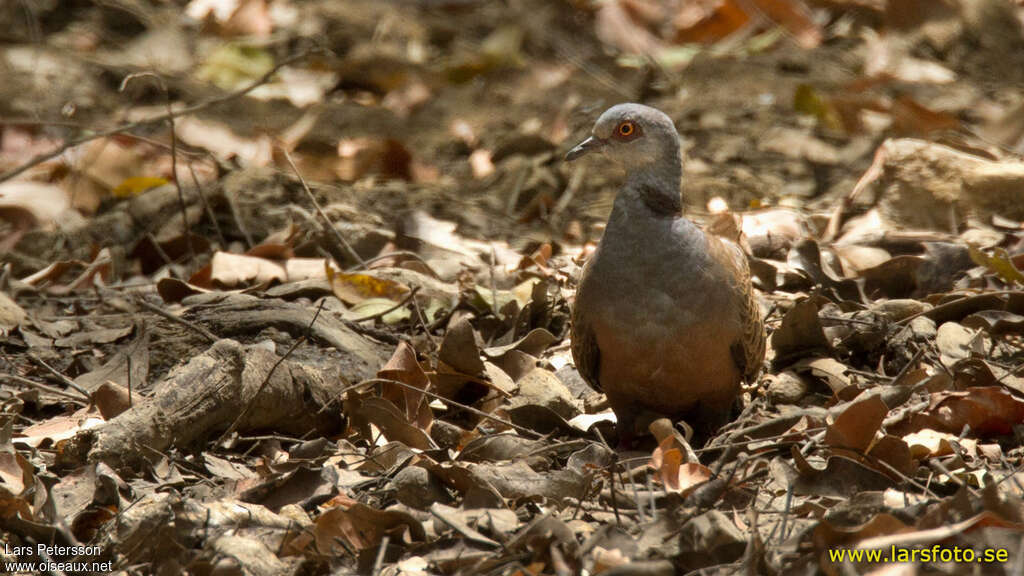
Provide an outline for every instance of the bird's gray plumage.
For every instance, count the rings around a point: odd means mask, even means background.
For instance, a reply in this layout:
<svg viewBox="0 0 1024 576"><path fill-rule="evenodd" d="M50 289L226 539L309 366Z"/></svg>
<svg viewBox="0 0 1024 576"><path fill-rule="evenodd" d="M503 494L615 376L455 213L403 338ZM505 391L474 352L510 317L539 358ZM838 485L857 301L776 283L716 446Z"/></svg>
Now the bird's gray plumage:
<svg viewBox="0 0 1024 576"><path fill-rule="evenodd" d="M681 214L680 186L682 171L678 134L671 119L659 110L639 104L620 104L608 109L596 120L591 137L569 152L567 160L597 151L626 170L627 177L617 196L603 238L583 270L573 312L572 349L580 373L590 383L605 390L620 422L620 431L628 438L636 416L643 411L681 417L713 429L726 419L738 393L740 380L754 378L764 356L763 324L751 288L747 261L737 246L707 235Z"/></svg>

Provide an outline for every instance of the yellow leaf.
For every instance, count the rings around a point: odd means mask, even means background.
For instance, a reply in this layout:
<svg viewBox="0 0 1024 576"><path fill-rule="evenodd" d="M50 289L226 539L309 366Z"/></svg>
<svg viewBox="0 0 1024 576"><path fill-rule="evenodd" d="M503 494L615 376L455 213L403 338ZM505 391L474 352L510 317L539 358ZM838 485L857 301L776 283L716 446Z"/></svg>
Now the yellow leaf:
<svg viewBox="0 0 1024 576"><path fill-rule="evenodd" d="M327 265L327 277L331 285L334 295L340 300L350 305L355 304L371 298L385 298L396 301L400 301L410 289L403 284L391 280L375 277L369 274L361 273L346 273L337 271Z"/></svg>
<svg viewBox="0 0 1024 576"><path fill-rule="evenodd" d="M121 198L134 197L139 195L146 191L169 183L169 181L160 177L130 177L125 179L117 186L113 189L112 194L114 197Z"/></svg>
<svg viewBox="0 0 1024 576"><path fill-rule="evenodd" d="M800 84L794 94L794 109L798 112L816 117L820 123L828 129L839 132L843 132L843 122L838 112L829 99L818 94L813 87L806 84Z"/></svg>
<svg viewBox="0 0 1024 576"><path fill-rule="evenodd" d="M997 275L1005 281L1011 284L1017 283L1024 284L1024 274L1016 268L1010 256L1006 250L1002 248L995 248L991 256L985 253L974 245L968 245L969 253L972 260L977 264L986 268Z"/></svg>

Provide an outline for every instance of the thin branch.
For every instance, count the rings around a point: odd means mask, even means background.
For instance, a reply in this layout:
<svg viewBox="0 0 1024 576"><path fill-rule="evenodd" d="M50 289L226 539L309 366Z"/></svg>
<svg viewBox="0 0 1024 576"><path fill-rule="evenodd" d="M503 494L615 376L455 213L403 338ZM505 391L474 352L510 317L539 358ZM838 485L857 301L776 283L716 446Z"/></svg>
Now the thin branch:
<svg viewBox="0 0 1024 576"><path fill-rule="evenodd" d="M190 174L206 213L215 231L215 233L222 247L228 247L227 242L217 221L216 216L213 211L204 192L195 170L190 159L187 164Z"/></svg>
<svg viewBox="0 0 1024 576"><path fill-rule="evenodd" d="M330 230L345 255L351 260L358 262L360 266L365 267L365 262L345 239L341 235L330 220L323 211L309 186L293 161L288 150L283 146L279 147L290 167L295 174L315 209L317 214L322 219L322 226Z"/></svg>
<svg viewBox="0 0 1024 576"><path fill-rule="evenodd" d="M170 129L170 147L172 180L177 192L182 220L183 231L190 257L190 262L195 262L196 254L188 221L187 206L178 175L177 162L177 144L176 129L170 94L162 77L156 73L147 71L128 75L123 79L118 91L123 93L129 82L137 78L147 77L155 79L165 97L166 108L167 112L166 119Z"/></svg>
<svg viewBox="0 0 1024 576"><path fill-rule="evenodd" d="M68 399L75 402L87 405L89 400L88 394L84 399L77 395L19 376L12 374L4 373L0 373L0 379L6 379L12 382Z"/></svg>
<svg viewBox="0 0 1024 576"><path fill-rule="evenodd" d="M456 407L481 417L501 424L509 427L532 438L537 439L543 438L543 435L524 427L469 406L447 398L438 394L397 380L377 377L379 378L371 378L349 386L343 389L341 393L366 385L381 383L393 384L413 390L452 406Z"/></svg>
<svg viewBox="0 0 1024 576"><path fill-rule="evenodd" d="M357 323L381 318L386 315L405 306L411 300L415 297L416 293L420 290L421 286L414 286L406 296L400 301L394 305L384 310L359 318L352 319L349 321Z"/></svg>
<svg viewBox="0 0 1024 576"><path fill-rule="evenodd" d="M895 322L896 325L905 325L918 317L923 316L931 317L938 312L946 310L962 304L971 299L986 296L992 296L999 297L1004 296L1023 295L1024 291L1018 290L1002 290L1000 291L983 291L973 294L969 294L962 297L933 307L933 308L916 313Z"/></svg>
<svg viewBox="0 0 1024 576"><path fill-rule="evenodd" d="M67 150L89 142L148 126L159 124L174 118L189 115L245 95L267 82L281 69L304 59L312 53L320 51L314 48L285 59L259 78L245 87L221 96L165 114L121 125L116 127L71 139L52 151L40 154L23 164L0 175L0 183L11 179L38 165L61 155Z"/></svg>
<svg viewBox="0 0 1024 576"><path fill-rule="evenodd" d="M75 390L84 396L89 398L89 392L81 387L71 379L51 366L34 354L30 352L26 355L30 360L43 368L60 380L67 386Z"/></svg>
<svg viewBox="0 0 1024 576"><path fill-rule="evenodd" d="M270 369L256 391L251 397L243 409L220 437L217 442L219 444L226 438L236 430L238 426L249 413L254 405L256 400L268 385L272 376L281 363L288 359L297 347L308 340L313 326L317 320L323 308L323 301L321 301L303 336L299 337L291 346L284 355L280 357Z"/></svg>
<svg viewBox="0 0 1024 576"><path fill-rule="evenodd" d="M402 250L397 250L386 252L365 260L362 264L353 266L344 270L349 273L364 269L371 264L385 259L401 257L408 257L417 261L426 267L432 277L439 279L439 276L422 256L414 252Z"/></svg>
<svg viewBox="0 0 1024 576"><path fill-rule="evenodd" d="M219 338L207 329L197 324L190 322L146 301L140 297L136 299L136 303L144 308L165 318L195 331L210 343L216 342Z"/></svg>

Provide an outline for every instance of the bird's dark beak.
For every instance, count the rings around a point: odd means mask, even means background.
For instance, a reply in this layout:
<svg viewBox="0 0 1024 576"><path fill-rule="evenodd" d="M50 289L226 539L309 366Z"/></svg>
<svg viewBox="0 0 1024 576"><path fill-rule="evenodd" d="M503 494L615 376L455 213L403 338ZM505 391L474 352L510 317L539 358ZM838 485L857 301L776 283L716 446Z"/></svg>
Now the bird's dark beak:
<svg viewBox="0 0 1024 576"><path fill-rule="evenodd" d="M591 136L578 144L570 150L568 152L565 157L565 161L570 162L592 151L601 149L605 144L605 140L592 136Z"/></svg>

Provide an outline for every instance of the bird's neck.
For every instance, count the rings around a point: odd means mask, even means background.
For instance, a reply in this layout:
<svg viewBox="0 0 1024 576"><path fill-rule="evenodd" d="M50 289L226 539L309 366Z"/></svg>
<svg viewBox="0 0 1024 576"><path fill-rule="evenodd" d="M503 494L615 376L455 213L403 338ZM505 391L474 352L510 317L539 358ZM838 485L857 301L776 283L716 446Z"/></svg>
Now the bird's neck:
<svg viewBox="0 0 1024 576"><path fill-rule="evenodd" d="M681 174L681 162L678 153L641 167L635 168L629 172L624 189L638 195L648 209L656 216L679 216L682 212L682 204L680 192Z"/></svg>

